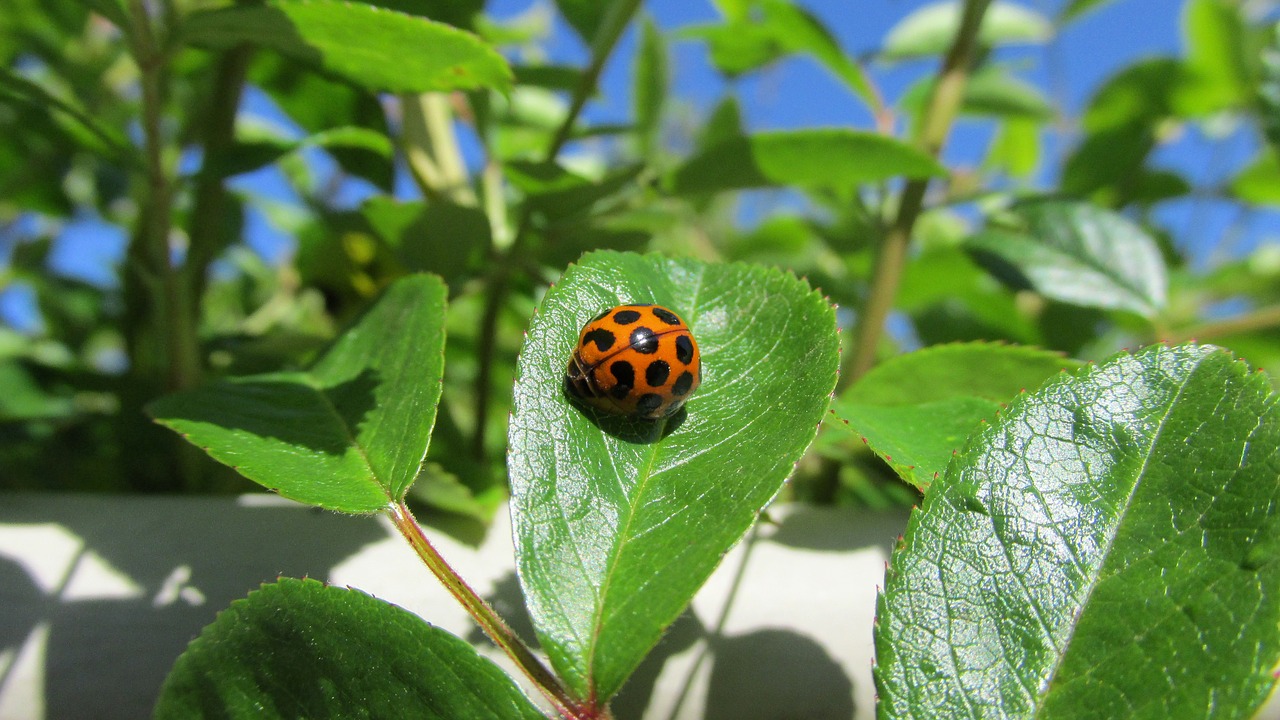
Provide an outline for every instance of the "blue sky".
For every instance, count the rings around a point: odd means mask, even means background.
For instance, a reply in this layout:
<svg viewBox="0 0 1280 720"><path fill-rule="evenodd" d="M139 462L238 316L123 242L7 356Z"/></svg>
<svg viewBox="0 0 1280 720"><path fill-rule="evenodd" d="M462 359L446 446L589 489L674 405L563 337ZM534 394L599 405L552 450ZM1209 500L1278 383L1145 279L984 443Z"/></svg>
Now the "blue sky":
<svg viewBox="0 0 1280 720"><path fill-rule="evenodd" d="M1077 116L1097 87L1115 71L1141 58L1181 53L1180 0L1115 0L1071 24L1051 45L1008 49L999 56L1033 84L1050 89L1068 117ZM750 130L830 126L871 127L866 106L817 63L800 56L734 82ZM846 50L858 56L876 49L887 32L905 16L929 3L924 0L803 0L802 4L824 20ZM125 232L86 216L67 226L56 245L50 261L54 271L104 286L115 284L114 269L126 243ZM1249 162L1257 148L1247 132L1212 140L1192 131L1157 153L1158 164L1185 173L1195 183L1221 181ZM1203 262L1233 222L1241 221L1237 206L1199 199L1167 203L1156 216L1174 230L1175 238ZM727 84L710 65L703 44L686 40L671 43L672 95L697 109L708 110L726 90ZM586 108L587 120L601 123L626 122L630 112L629 88L635 33L629 30L603 75L601 95ZM666 30L715 21L719 14L709 0L650 0L644 9ZM292 239L257 210L249 212L245 239L268 259L282 259L292 250ZM1241 231L1226 251L1237 254L1280 237L1280 216L1273 212L1250 213L1237 229ZM981 158L989 132L974 122L958 125L944 156L949 164L974 164ZM890 103L932 65L926 61L891 66L873 65L870 69ZM236 178L235 187L285 204L297 202L276 170L268 169ZM545 47L550 62L583 64L587 50L565 27L557 25ZM0 317L13 324L31 326L32 299L19 290L0 293ZM241 112L288 124L259 93L249 93ZM488 10L499 19L515 16L538 4L529 0L491 0ZM1063 0L1021 0L1020 5L1053 17ZM346 203L357 204L370 190L359 183L348 185L342 195ZM1060 154L1066 147L1050 135L1045 146L1048 155ZM333 167L320 152L310 155L321 169ZM1045 186L1053 186L1054 169L1045 170ZM412 192L411 184L402 181L403 195Z"/></svg>

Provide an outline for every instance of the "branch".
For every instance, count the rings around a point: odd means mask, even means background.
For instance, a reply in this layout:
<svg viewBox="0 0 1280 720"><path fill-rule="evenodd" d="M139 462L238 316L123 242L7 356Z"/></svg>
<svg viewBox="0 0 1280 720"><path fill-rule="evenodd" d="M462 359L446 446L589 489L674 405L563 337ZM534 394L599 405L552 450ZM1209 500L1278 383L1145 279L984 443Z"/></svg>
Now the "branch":
<svg viewBox="0 0 1280 720"><path fill-rule="evenodd" d="M869 370L875 362L876 352L886 319L894 304L911 234L922 209L929 179L913 179L904 186L896 217L886 234L878 253L868 295L859 314L854 348L849 365L840 376L854 382ZM959 108L977 45L977 35L990 0L966 0L960 26L941 67L925 115L924 127L916 144L936 158L944 144Z"/></svg>

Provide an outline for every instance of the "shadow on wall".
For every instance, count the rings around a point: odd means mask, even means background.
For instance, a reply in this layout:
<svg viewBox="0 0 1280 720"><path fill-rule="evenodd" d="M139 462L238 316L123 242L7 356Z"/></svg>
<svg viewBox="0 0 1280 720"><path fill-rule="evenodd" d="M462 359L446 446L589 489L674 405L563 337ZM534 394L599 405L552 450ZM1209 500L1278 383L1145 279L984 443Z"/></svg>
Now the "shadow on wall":
<svg viewBox="0 0 1280 720"><path fill-rule="evenodd" d="M386 538L387 530L370 518L352 518L294 505L270 496L261 496L263 505L247 508L236 499L21 495L8 495L0 506L0 633L0 714L6 717L108 720L149 716L164 676L186 646L226 605L279 576L328 578L330 569L366 545Z"/></svg>

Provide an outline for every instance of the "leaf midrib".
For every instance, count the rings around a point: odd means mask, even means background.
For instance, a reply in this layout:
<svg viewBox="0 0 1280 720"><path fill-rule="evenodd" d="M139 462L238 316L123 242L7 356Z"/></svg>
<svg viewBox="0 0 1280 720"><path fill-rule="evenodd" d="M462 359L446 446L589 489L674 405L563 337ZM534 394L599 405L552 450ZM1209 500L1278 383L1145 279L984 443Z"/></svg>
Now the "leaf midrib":
<svg viewBox="0 0 1280 720"><path fill-rule="evenodd" d="M1191 371L1187 372L1177 391L1167 404L1167 408L1160 420L1143 455L1142 464L1135 474L1135 480L1129 493L1122 504L1123 509L1118 513L1118 519L1095 566L1079 605L1080 610L1075 613L1075 620L1068 635L1043 683L1046 690L1035 698L1033 718L1040 718L1054 680L1068 653L1082 614L1089 607L1089 602L1101 579L1102 571L1112 551L1116 539L1147 472L1154 448L1159 442L1169 418L1183 396L1195 373L1203 363L1204 356L1200 356Z"/></svg>
<svg viewBox="0 0 1280 720"><path fill-rule="evenodd" d="M632 537L630 530L640 504L627 497L628 505L625 523L620 526L624 531L617 533L617 540L610 554L605 577L601 584L596 605L593 613L594 619L590 644L588 648L588 666L585 679L591 703L596 701L597 648L603 628L604 609L615 574L619 565L618 561ZM633 494L634 498L642 496L652 480L656 477L653 468L663 443L659 441L652 444L645 465L645 471ZM706 272L703 268L699 273L691 294L690 306L685 309L690 319L686 326L692 328L700 315L695 314L704 282ZM665 425L669 418L665 418L660 421Z"/></svg>
<svg viewBox="0 0 1280 720"><path fill-rule="evenodd" d="M389 503L395 502L387 486L380 482L376 471L366 449L353 432L352 429L332 402L322 386L320 378L313 374L309 369L301 374L307 381L307 386L320 397L324 408L332 416L347 438L350 447L355 449L368 471L368 480L372 481L386 497Z"/></svg>

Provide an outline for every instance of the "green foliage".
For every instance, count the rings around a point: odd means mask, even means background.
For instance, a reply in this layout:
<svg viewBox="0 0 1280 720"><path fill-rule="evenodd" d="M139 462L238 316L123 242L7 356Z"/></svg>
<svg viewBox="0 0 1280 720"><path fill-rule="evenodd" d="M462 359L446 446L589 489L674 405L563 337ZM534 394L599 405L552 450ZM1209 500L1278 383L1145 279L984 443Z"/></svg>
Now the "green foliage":
<svg viewBox="0 0 1280 720"><path fill-rule="evenodd" d="M413 614L355 590L331 587L317 581L282 578L233 603L193 641L168 676L156 707L155 718L208 718L231 717L284 718L420 717L441 720L464 718L503 720L544 718L505 673L464 641L425 622ZM361 671L353 674L350 659L358 657Z"/></svg>
<svg viewBox="0 0 1280 720"><path fill-rule="evenodd" d="M890 179L897 176L924 177L944 174L945 169L926 154L906 144L878 134L844 130L783 131L729 138L705 148L674 171L668 179L672 192L680 194L708 193L734 189L775 186L824 187L835 188Z"/></svg>
<svg viewBox="0 0 1280 720"><path fill-rule="evenodd" d="M873 369L839 395L832 410L848 429L856 433L907 482L922 490L943 473L952 455L981 422L993 419L1002 406L1019 393L1034 389L1054 374L1081 366L1077 361L1029 348L974 343L970 344L940 345L894 358Z"/></svg>
<svg viewBox="0 0 1280 720"><path fill-rule="evenodd" d="M1233 355L1280 378L1280 260L1274 242L1245 247L1280 201L1280 30L1253 2L1184 0L1181 51L1139 59L1103 79L1082 111L1061 107L1040 47L1082 16L1110 13L1107 0L1064 0L1052 20L1021 3L968 0L923 5L855 56L811 7L786 0L716 0L719 20L689 28L662 27L633 0L563 0L499 20L478 0L277 0L237 3L12 0L0 14L0 294L36 305L30 324L0 323L0 488L243 493L246 478L289 498L346 513L383 513L560 717L596 720L725 554L774 498L870 507L923 501L891 566L876 647L885 716L1021 715L1250 715L1280 662L1271 574L1277 397ZM459 641L366 596L283 579L228 610L176 665L158 713L221 715L273 707L280 716L538 717L509 680ZM688 319L703 351L705 382L680 415L658 425L598 415L566 400L562 376L582 322L621 300L666 303ZM472 540L510 498L521 584L548 668L432 549L411 511ZM768 79L783 71L827 73L862 106L848 126L764 128L747 75ZM86 281L63 273L68 236L88 225L123 246L116 273ZM727 82L704 107L683 95L683 48L695 42ZM1166 162L1188 144L1253 154L1203 173ZM275 257L256 251L264 222L289 239ZM597 101L631 115L594 122ZM564 65L558 27L582 62ZM1085 369L1122 349L1156 346ZM625 98L601 79L628 78Z"/></svg>
<svg viewBox="0 0 1280 720"><path fill-rule="evenodd" d="M511 72L503 58L476 37L451 27L422 18L360 4L326 0L281 0L263 5L243 5L193 13L182 26L183 39L195 46L223 50L246 44L272 49L286 56L331 73L369 89L402 92L420 92L488 87L501 88L509 86Z"/></svg>
<svg viewBox="0 0 1280 720"><path fill-rule="evenodd" d="M305 503L349 513L373 513L403 500L423 461L435 419L443 375L445 288L438 278L424 275L400 279L306 371L235 377L161 398L148 407L153 417L247 477L284 496Z"/></svg>
<svg viewBox="0 0 1280 720"><path fill-rule="evenodd" d="M1156 346L1056 381L1014 402L1002 417L974 436L928 493L893 557L878 611L876 679L884 717L951 717L976 711L1001 716L1090 717L1246 717L1268 695L1280 646L1275 545L1277 478L1280 474L1280 411L1265 379L1217 348Z"/></svg>
<svg viewBox="0 0 1280 720"><path fill-rule="evenodd" d="M521 355L510 436L512 507L519 574L542 645L568 686L579 698L604 701L613 695L719 562L775 494L812 438L836 379L837 352L833 309L803 283L783 273L738 265L714 265L656 257L595 253L570 268L542 302ZM686 413L664 422L647 423L599 416L571 405L562 391L564 373L579 330L598 311L626 302L653 302L672 308L688 323L698 342L705 370L702 385L686 406Z"/></svg>

